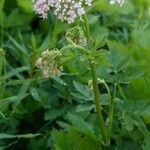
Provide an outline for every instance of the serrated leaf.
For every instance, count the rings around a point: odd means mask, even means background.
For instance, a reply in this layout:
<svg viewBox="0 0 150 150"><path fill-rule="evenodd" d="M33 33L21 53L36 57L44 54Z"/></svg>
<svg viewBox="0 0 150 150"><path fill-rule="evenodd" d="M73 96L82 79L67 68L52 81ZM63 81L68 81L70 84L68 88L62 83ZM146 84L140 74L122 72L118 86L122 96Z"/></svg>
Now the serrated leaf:
<svg viewBox="0 0 150 150"><path fill-rule="evenodd" d="M85 97L85 95L83 95L80 93L71 93L71 95L78 99L84 100L87 101L92 101L92 98L88 97Z"/></svg>
<svg viewBox="0 0 150 150"><path fill-rule="evenodd" d="M108 33L101 33L103 34L99 34L96 39L94 37L94 45L93 49L96 50L104 46L106 42L108 37Z"/></svg>
<svg viewBox="0 0 150 150"><path fill-rule="evenodd" d="M58 117L62 116L64 113L66 109L67 108L62 108L61 110L59 109L51 109L45 112L45 117L44 115L45 120L49 120L52 121Z"/></svg>
<svg viewBox="0 0 150 150"><path fill-rule="evenodd" d="M91 100L92 100L92 94L89 87L86 85L81 84L75 81L73 81L74 86L76 90L78 93L72 93L73 95L77 97L88 101Z"/></svg>
<svg viewBox="0 0 150 150"><path fill-rule="evenodd" d="M71 123L76 129L77 130L82 133L91 137L94 139L96 139L96 135L94 134L94 130L92 125L86 122L81 118L77 116L70 113L68 113L66 117L67 117L67 121L68 119Z"/></svg>
<svg viewBox="0 0 150 150"><path fill-rule="evenodd" d="M130 100L125 100L121 102L118 103L121 103L117 106L119 109L119 113L120 111L119 115L121 112L120 119L122 119L122 123L127 130L129 131L133 130L134 126L136 126L141 133L145 136L148 134L148 130L145 125L142 119L140 118L143 116L147 114L147 115L150 114L150 108L149 101L140 101L136 100L138 101Z"/></svg>
<svg viewBox="0 0 150 150"><path fill-rule="evenodd" d="M78 105L75 110L77 111L75 112L88 112L95 108L95 105L94 104L90 104L88 105Z"/></svg>

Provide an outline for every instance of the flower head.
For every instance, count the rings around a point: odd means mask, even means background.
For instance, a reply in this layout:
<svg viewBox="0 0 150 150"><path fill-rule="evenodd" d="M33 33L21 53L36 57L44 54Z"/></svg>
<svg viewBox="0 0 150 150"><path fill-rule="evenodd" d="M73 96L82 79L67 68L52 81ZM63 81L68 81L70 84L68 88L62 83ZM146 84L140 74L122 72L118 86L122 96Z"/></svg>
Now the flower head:
<svg viewBox="0 0 150 150"><path fill-rule="evenodd" d="M48 14L48 12L50 8L48 5L47 0L37 0L35 4L34 5L34 9L37 13L38 14L43 18L45 18L43 19L47 18Z"/></svg>
<svg viewBox="0 0 150 150"><path fill-rule="evenodd" d="M73 23L74 21L77 17L81 17L84 13L85 15L85 9L86 7L91 5L92 4L92 0L37 0L34 5L34 10L40 15L44 18L47 18L48 14L48 10L49 12L50 8L52 8L54 9L54 13L57 17L59 19L62 21L67 21L69 23Z"/></svg>
<svg viewBox="0 0 150 150"><path fill-rule="evenodd" d="M51 78L55 76L60 76L61 74L61 70L62 72L63 68L60 64L60 59L61 55L62 55L60 51L56 50L50 50L52 51L47 50L45 51L41 54L41 56L36 62L36 66L42 70L43 79L44 78Z"/></svg>
<svg viewBox="0 0 150 150"><path fill-rule="evenodd" d="M87 45L87 39L86 39L84 31L81 27L77 26L76 27L69 29L66 34L66 38L69 44L75 43L74 44L83 46Z"/></svg>

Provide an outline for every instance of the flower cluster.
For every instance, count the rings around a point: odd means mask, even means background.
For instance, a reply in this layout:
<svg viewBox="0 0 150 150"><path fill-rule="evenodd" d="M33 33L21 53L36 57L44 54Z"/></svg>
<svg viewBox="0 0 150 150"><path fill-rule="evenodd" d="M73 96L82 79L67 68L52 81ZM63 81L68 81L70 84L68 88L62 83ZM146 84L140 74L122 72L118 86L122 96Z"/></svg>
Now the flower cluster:
<svg viewBox="0 0 150 150"><path fill-rule="evenodd" d="M125 3L125 0L110 0L110 4L112 5L117 3L118 4L121 6Z"/></svg>
<svg viewBox="0 0 150 150"><path fill-rule="evenodd" d="M71 44L73 43L77 45L84 46L87 44L87 40L85 36L85 34L82 28L78 26L75 27L70 29L69 29L66 34L66 38L68 43Z"/></svg>
<svg viewBox="0 0 150 150"><path fill-rule="evenodd" d="M37 13L38 14L43 18L46 19L48 15L48 12L50 8L47 2L47 0L37 0L34 5L34 9Z"/></svg>
<svg viewBox="0 0 150 150"><path fill-rule="evenodd" d="M36 62L36 66L42 70L43 79L44 78L53 78L55 76L60 76L62 71L63 71L63 67L60 64L60 58L62 55L60 51L56 50L50 50L52 51L47 50L45 51L41 54L41 56Z"/></svg>
<svg viewBox="0 0 150 150"><path fill-rule="evenodd" d="M44 18L47 18L48 14L48 10L49 12L50 8L53 8L54 10L54 14L62 21L67 21L69 23L73 23L75 19L79 16L80 18L84 13L85 15L85 9L86 7L91 5L92 4L92 0L36 0L35 4L34 5L34 10L40 15Z"/></svg>

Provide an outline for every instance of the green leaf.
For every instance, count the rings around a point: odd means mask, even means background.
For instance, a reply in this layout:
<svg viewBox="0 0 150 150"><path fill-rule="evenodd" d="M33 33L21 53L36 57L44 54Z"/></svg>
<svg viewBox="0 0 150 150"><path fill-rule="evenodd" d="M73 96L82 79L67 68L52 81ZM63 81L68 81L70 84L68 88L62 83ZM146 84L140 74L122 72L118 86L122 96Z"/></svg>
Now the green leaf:
<svg viewBox="0 0 150 150"><path fill-rule="evenodd" d="M2 76L2 72L5 58L5 54L3 50L1 48L0 50L0 78Z"/></svg>
<svg viewBox="0 0 150 150"><path fill-rule="evenodd" d="M117 104L120 104L118 105L117 106L120 115L119 119L122 119L122 123L124 127L125 128L129 131L131 131L134 129L135 125L141 133L145 136L148 134L148 130L144 123L142 119L142 117L149 114L150 116L150 102L148 101L144 101L136 100L138 101L130 100L125 100L123 101Z"/></svg>
<svg viewBox="0 0 150 150"><path fill-rule="evenodd" d="M101 148L100 142L95 142L92 138L88 137L83 137L80 141L77 147L77 150L85 150L83 149L88 150L102 150L102 146Z"/></svg>
<svg viewBox="0 0 150 150"><path fill-rule="evenodd" d="M7 119L5 115L0 111L0 116L2 116L2 118Z"/></svg>
<svg viewBox="0 0 150 150"><path fill-rule="evenodd" d="M115 42L109 41L108 44L110 51L110 55L108 56L112 66L112 70L115 72L118 72L125 68L131 64L131 56L128 50L123 44Z"/></svg>
<svg viewBox="0 0 150 150"><path fill-rule="evenodd" d="M30 94L21 94L23 95L18 95L10 97L0 100L0 105L12 103L17 103L17 104L23 99L29 95ZM1 105L0 107L1 109Z"/></svg>
<svg viewBox="0 0 150 150"><path fill-rule="evenodd" d="M26 13L33 14L34 13L33 6L33 1L31 0L26 0L20 1L22 0L17 0L17 2L18 6L22 8Z"/></svg>
<svg viewBox="0 0 150 150"><path fill-rule="evenodd" d="M52 137L54 141L54 146L55 150L72 150L71 145L71 143L69 139L67 139L67 134L65 132L61 131L53 130L52 135Z"/></svg>
<svg viewBox="0 0 150 150"><path fill-rule="evenodd" d="M93 49L96 50L104 46L106 42L108 37L108 33L101 33L103 34L99 34L96 39L94 37L93 41L94 39L94 45Z"/></svg>
<svg viewBox="0 0 150 150"><path fill-rule="evenodd" d="M41 99L38 93L37 88L33 87L30 89L30 92L33 98L38 101L41 102Z"/></svg>
<svg viewBox="0 0 150 150"><path fill-rule="evenodd" d="M95 108L95 105L94 104L91 104L87 105L78 105L76 108L76 112L88 112Z"/></svg>
<svg viewBox="0 0 150 150"><path fill-rule="evenodd" d="M103 66L110 66L110 63L108 57L110 54L110 52L106 50L102 49L98 49L100 50L92 50L90 54L91 57L94 57L97 64Z"/></svg>
<svg viewBox="0 0 150 150"><path fill-rule="evenodd" d="M101 145L99 141L96 141L91 138L92 137L87 136L83 136L77 131L73 128L68 128L70 129L66 132L55 130L53 130L52 135L53 140L54 142L54 146L55 150L82 150L84 149L89 150L93 149L91 150L99 150L97 149L101 150Z"/></svg>
<svg viewBox="0 0 150 150"><path fill-rule="evenodd" d="M150 88L149 84L150 86L150 81L145 79L145 77L139 77L141 78L137 78L132 81L128 86L128 87L125 92L127 96L131 98L131 99L140 100L148 100L150 98L150 94L149 90L150 92Z"/></svg>
<svg viewBox="0 0 150 150"><path fill-rule="evenodd" d="M3 23L4 15L3 9L5 1L5 0L0 0L0 24L3 28L4 24Z"/></svg>
<svg viewBox="0 0 150 150"><path fill-rule="evenodd" d="M145 136L144 143L142 146L142 149L145 150L149 150L150 146L150 135L146 137Z"/></svg>
<svg viewBox="0 0 150 150"><path fill-rule="evenodd" d="M20 13L18 8L13 8L15 9L11 10L11 12L8 16L4 15L4 28L17 27L15 26L19 27L18 26L20 27L23 26L28 25L31 20L32 20L33 16L29 15L31 16L23 14Z"/></svg>
<svg viewBox="0 0 150 150"><path fill-rule="evenodd" d="M68 119L74 127L80 132L93 138L93 139L97 139L95 134L94 133L94 129L92 125L86 122L81 118L75 115L68 113L66 117L67 117L67 121Z"/></svg>
<svg viewBox="0 0 150 150"><path fill-rule="evenodd" d="M10 78L16 75L16 73L25 72L23 71L28 71L30 68L26 66L22 67L19 68L15 69L14 69L6 74L0 78L0 80L5 80Z"/></svg>
<svg viewBox="0 0 150 150"><path fill-rule="evenodd" d="M85 100L90 101L93 99L91 90L90 89L90 88L86 85L81 84L75 81L73 81L74 86L76 90L78 93L73 93L71 94L77 97Z"/></svg>
<svg viewBox="0 0 150 150"><path fill-rule="evenodd" d="M48 49L48 48L50 45L49 41L51 40L50 31L45 38L46 39L42 40L42 42L39 48L39 51L42 51Z"/></svg>
<svg viewBox="0 0 150 150"><path fill-rule="evenodd" d="M57 76L56 76L52 78L60 84L66 86L68 84L66 82L59 77Z"/></svg>
<svg viewBox="0 0 150 150"><path fill-rule="evenodd" d="M12 37L9 35L8 36L9 38L16 48L23 54L28 57L27 49L19 43Z"/></svg>
<svg viewBox="0 0 150 150"><path fill-rule="evenodd" d="M45 120L49 120L52 121L58 117L62 116L64 113L66 109L67 108L62 108L61 110L59 109L51 109L45 112L45 117L44 115Z"/></svg>
<svg viewBox="0 0 150 150"><path fill-rule="evenodd" d="M4 4L5 0L0 0L0 11L4 10L3 9Z"/></svg>

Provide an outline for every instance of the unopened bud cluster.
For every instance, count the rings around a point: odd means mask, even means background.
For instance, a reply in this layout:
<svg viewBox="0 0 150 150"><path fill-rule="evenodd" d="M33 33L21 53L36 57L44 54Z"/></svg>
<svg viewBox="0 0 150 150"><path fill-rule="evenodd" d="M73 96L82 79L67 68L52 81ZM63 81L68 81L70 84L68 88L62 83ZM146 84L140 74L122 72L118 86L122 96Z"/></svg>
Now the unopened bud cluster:
<svg viewBox="0 0 150 150"><path fill-rule="evenodd" d="M54 9L54 14L62 21L67 21L69 23L73 23L75 19L79 16L80 18L84 13L85 15L85 9L86 7L91 5L92 1L93 0L36 0L35 4L34 5L34 10L45 19L48 15L48 11L52 8Z"/></svg>
<svg viewBox="0 0 150 150"><path fill-rule="evenodd" d="M88 85L91 91L93 91L93 82L94 81L90 80L88 81ZM97 79L98 84L101 84L106 82L102 79L98 78Z"/></svg>
<svg viewBox="0 0 150 150"><path fill-rule="evenodd" d="M45 51L41 54L41 56L36 62L36 66L42 70L42 74L43 78L53 78L55 76L60 76L62 71L63 71L63 67L60 64L60 59L61 55L62 55L60 51L56 50L50 50L52 51L47 50Z"/></svg>
<svg viewBox="0 0 150 150"><path fill-rule="evenodd" d="M84 46L87 44L87 40L85 36L85 34L82 28L78 26L75 27L70 29L69 29L66 34L66 38L69 44L72 44L73 43L77 45Z"/></svg>

